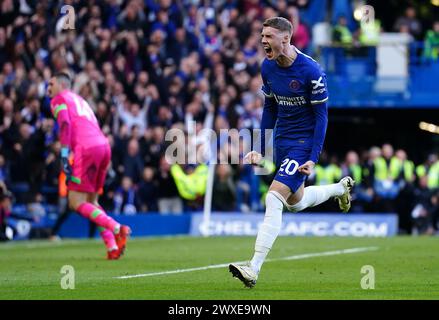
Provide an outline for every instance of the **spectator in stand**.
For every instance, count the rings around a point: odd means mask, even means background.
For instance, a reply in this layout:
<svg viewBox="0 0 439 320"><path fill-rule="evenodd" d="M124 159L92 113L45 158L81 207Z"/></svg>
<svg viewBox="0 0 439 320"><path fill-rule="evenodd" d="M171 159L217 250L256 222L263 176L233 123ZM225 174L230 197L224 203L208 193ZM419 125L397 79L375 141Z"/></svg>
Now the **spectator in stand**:
<svg viewBox="0 0 439 320"><path fill-rule="evenodd" d="M158 168L161 156L165 153L165 144L164 140L165 136L165 129L159 126L157 126L152 129L144 134L143 138L141 139L142 147L142 153L144 164Z"/></svg>
<svg viewBox="0 0 439 320"><path fill-rule="evenodd" d="M425 176L427 176L427 185L429 189L434 189L439 188L439 159L437 154L432 153L428 157L425 162L417 166L415 170L417 179L419 179Z"/></svg>
<svg viewBox="0 0 439 320"><path fill-rule="evenodd" d="M341 168L337 165L338 161L334 155L330 157L327 155L326 151L322 151L319 162L315 168L315 174L314 178L315 180L315 185L323 185L335 183L341 179L342 175Z"/></svg>
<svg viewBox="0 0 439 320"><path fill-rule="evenodd" d="M352 45L353 43L353 37L351 32L347 26L348 22L345 16L339 16L338 21L337 25L333 28L332 36L332 40L335 45L347 46L348 47Z"/></svg>
<svg viewBox="0 0 439 320"><path fill-rule="evenodd" d="M42 194L38 193L34 197L27 205L27 210L29 214L32 218L34 222L40 222L47 214L45 207L43 206L44 200Z"/></svg>
<svg viewBox="0 0 439 320"><path fill-rule="evenodd" d="M144 2L133 1L129 1L129 2L125 9L121 12L117 18L117 22L119 30L136 30L141 29L142 25L146 22L146 17L145 17L143 9L141 5Z"/></svg>
<svg viewBox="0 0 439 320"><path fill-rule="evenodd" d="M128 143L127 152L124 157L123 162L122 171L124 175L130 178L134 183L138 183L143 169L143 164L139 148L139 143L136 139L132 138Z"/></svg>
<svg viewBox="0 0 439 320"><path fill-rule="evenodd" d="M333 155L329 156L325 150L320 155L319 163L315 167L313 174L309 176L309 180L307 183L308 186L313 180L315 185L323 185L335 183L341 179L342 175L342 171L338 164L337 156ZM336 211L338 207L335 202L328 201L320 206L312 208L308 208L307 211Z"/></svg>
<svg viewBox="0 0 439 320"><path fill-rule="evenodd" d="M24 183L29 187L29 191L27 201L29 201L38 191L41 187L45 163L44 160L44 137L42 132L40 129L36 130L29 124L22 122L22 117L20 113L15 113L14 120L14 124L11 126L6 134L11 138L13 145L11 158L11 180Z"/></svg>
<svg viewBox="0 0 439 320"><path fill-rule="evenodd" d="M355 188L353 196L353 200L354 211L363 211L373 199L373 188L367 184L366 173L366 169L362 166L361 166L358 153L352 150L350 150L346 155L344 163L341 166L341 176L345 176L348 175L354 178L355 182Z"/></svg>
<svg viewBox="0 0 439 320"><path fill-rule="evenodd" d="M218 35L216 26L213 24L209 24L206 28L205 32L203 35L201 39L201 47L203 48L203 52L205 56L210 56L212 53L220 50L222 42L220 35Z"/></svg>
<svg viewBox="0 0 439 320"><path fill-rule="evenodd" d="M358 34L359 44L366 47L369 46L374 46L378 45L379 40L381 32L382 32L381 22L379 19L375 18L375 19L367 22L363 21L360 24L360 28L357 33Z"/></svg>
<svg viewBox="0 0 439 320"><path fill-rule="evenodd" d="M120 104L118 106L118 114L123 123L127 126L128 130L131 130L132 126L138 126L142 133L146 127L146 114L147 110L145 105L141 107L138 103L131 103L127 101L124 105Z"/></svg>
<svg viewBox="0 0 439 320"><path fill-rule="evenodd" d="M374 166L372 168L374 180L374 188L378 196L384 199L393 199L398 195L399 187L396 181L399 174L399 166L395 160L393 147L389 144L383 144L381 151L382 156L377 157L373 162Z"/></svg>
<svg viewBox="0 0 439 320"><path fill-rule="evenodd" d="M288 17L293 26L294 31L292 39L292 43L300 50L306 53L308 52L308 48L310 41L310 36L308 28L305 24L301 22L299 12L296 6L289 6L288 9Z"/></svg>
<svg viewBox="0 0 439 320"><path fill-rule="evenodd" d="M158 29L162 30L165 34L166 38L169 39L168 43L172 42L172 40L175 36L176 30L177 28L175 22L171 20L170 19L168 11L166 9L162 9L157 12L157 13L155 22L152 24L151 28L151 32L152 32Z"/></svg>
<svg viewBox="0 0 439 320"><path fill-rule="evenodd" d="M129 176L124 176L121 181L121 185L116 191L114 196L114 200L115 204L114 203L115 210L114 208L114 213L118 214L133 215L139 211L140 207L140 202L137 195L137 191L135 186L132 180Z"/></svg>
<svg viewBox="0 0 439 320"><path fill-rule="evenodd" d="M236 188L234 184L232 179L232 175L233 175L231 166L227 164L220 164L216 166L215 182L213 189L213 194L212 205L214 210L221 211L234 211L236 204Z"/></svg>
<svg viewBox="0 0 439 320"><path fill-rule="evenodd" d="M410 207L412 203L413 199L415 175L415 170L414 163L408 159L407 154L405 150L399 149L395 152L395 164L398 168L395 170L398 171L399 169L399 174L396 175L395 181L398 185L399 189L398 195L394 202L394 207L399 217L399 224L400 232L411 233L411 219L410 217L411 211Z"/></svg>
<svg viewBox="0 0 439 320"><path fill-rule="evenodd" d="M400 189L404 188L406 185L410 185L414 182L415 178L415 167L413 161L412 161L408 159L406 151L402 149L398 149L395 153L395 160L397 164L399 172L396 177L395 180L399 183L400 187Z"/></svg>
<svg viewBox="0 0 439 320"><path fill-rule="evenodd" d="M437 61L439 58L439 20L435 20L433 24L432 29L428 30L426 33L424 41L424 56L425 58Z"/></svg>
<svg viewBox="0 0 439 320"><path fill-rule="evenodd" d="M236 54L240 49L240 45L238 37L238 32L236 28L234 27L230 27L228 28L224 28L222 32L223 44L221 48L219 49L221 50L224 57L224 65L228 68L229 68L233 65L235 58Z"/></svg>
<svg viewBox="0 0 439 320"><path fill-rule="evenodd" d="M160 159L160 165L158 175L158 186L159 186L157 191L158 195L158 209L161 214L179 214L183 213L183 202L179 195L175 182L170 172L170 165L166 159L164 155Z"/></svg>
<svg viewBox="0 0 439 320"><path fill-rule="evenodd" d="M428 180L426 176L423 176L419 181L419 186L415 189L414 194L414 202L413 207L411 214L414 224L415 232L422 234L431 235L435 233L435 224L437 221L437 212L439 205L439 196L438 192L434 192L428 188L427 182Z"/></svg>
<svg viewBox="0 0 439 320"><path fill-rule="evenodd" d="M141 211L144 212L158 212L157 199L158 195L157 191L159 186L155 177L154 169L151 167L145 167L143 171L142 180L139 185L138 192L138 197L140 201Z"/></svg>
<svg viewBox="0 0 439 320"><path fill-rule="evenodd" d="M362 184L363 174L362 169L360 165L358 153L352 150L351 150L347 152L344 163L341 166L341 176L346 176L348 175L352 177L355 181L356 188L360 185Z"/></svg>
<svg viewBox="0 0 439 320"><path fill-rule="evenodd" d="M422 26L418 18L417 17L416 9L414 7L410 6L406 8L404 16L399 17L396 21L394 27L394 31L399 32L401 32L401 28L402 29L406 28L409 34L411 34L415 39L420 40L421 40L422 32Z"/></svg>

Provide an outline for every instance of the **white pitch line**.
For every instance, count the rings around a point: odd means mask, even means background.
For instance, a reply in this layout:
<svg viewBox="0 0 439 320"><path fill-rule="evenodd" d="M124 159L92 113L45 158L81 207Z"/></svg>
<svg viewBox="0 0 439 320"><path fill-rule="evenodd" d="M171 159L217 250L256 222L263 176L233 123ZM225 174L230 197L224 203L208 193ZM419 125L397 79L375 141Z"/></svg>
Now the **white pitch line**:
<svg viewBox="0 0 439 320"><path fill-rule="evenodd" d="M322 252L302 254L284 257L281 258L267 259L266 262L280 261L291 260L297 260L311 258L316 257L338 255L378 250L378 247L360 247L358 248L354 248L338 250ZM117 279L126 279L135 278L156 276L189 272L227 267L230 263L226 263L220 264L185 269L181 269L159 272L131 275L115 277ZM239 261L237 262L231 262L231 263L242 264L248 261Z"/></svg>

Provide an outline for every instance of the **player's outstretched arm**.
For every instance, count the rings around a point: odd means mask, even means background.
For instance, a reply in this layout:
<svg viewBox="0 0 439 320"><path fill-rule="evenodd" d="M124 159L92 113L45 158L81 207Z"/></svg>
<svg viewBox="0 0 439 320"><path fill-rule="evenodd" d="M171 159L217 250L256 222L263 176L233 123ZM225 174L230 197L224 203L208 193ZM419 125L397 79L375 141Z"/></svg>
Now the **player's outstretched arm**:
<svg viewBox="0 0 439 320"><path fill-rule="evenodd" d="M311 155L311 162L317 163L320 154L322 150L325 138L327 128L328 118L327 110L327 106L326 102L322 102L324 103L313 104L312 107L315 114L315 119L316 119L314 131L313 141L313 145Z"/></svg>

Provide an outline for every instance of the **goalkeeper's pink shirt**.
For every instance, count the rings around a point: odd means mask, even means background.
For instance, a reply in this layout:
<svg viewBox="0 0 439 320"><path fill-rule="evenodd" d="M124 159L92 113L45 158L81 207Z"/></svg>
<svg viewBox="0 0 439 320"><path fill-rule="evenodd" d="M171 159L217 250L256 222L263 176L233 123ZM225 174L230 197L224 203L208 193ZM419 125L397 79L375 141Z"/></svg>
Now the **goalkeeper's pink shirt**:
<svg viewBox="0 0 439 320"><path fill-rule="evenodd" d="M61 144L67 146L73 151L78 145L86 149L92 147L108 144L108 140L101 130L93 111L89 105L82 97L69 90L63 90L51 100L51 111L59 126L60 130L60 140Z"/></svg>

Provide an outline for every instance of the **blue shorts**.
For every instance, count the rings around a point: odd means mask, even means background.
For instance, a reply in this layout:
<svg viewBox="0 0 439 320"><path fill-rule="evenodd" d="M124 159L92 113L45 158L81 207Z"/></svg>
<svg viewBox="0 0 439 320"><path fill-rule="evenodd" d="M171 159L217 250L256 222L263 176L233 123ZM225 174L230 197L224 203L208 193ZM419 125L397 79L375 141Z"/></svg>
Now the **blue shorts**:
<svg viewBox="0 0 439 320"><path fill-rule="evenodd" d="M293 194L299 189L299 188L306 180L307 176L303 174L298 171L298 167L302 165L310 159L312 149L308 147L302 146L298 147L294 146L294 147L288 146L290 147L276 147L275 152L275 156L277 171L274 180L278 181L288 186Z"/></svg>

